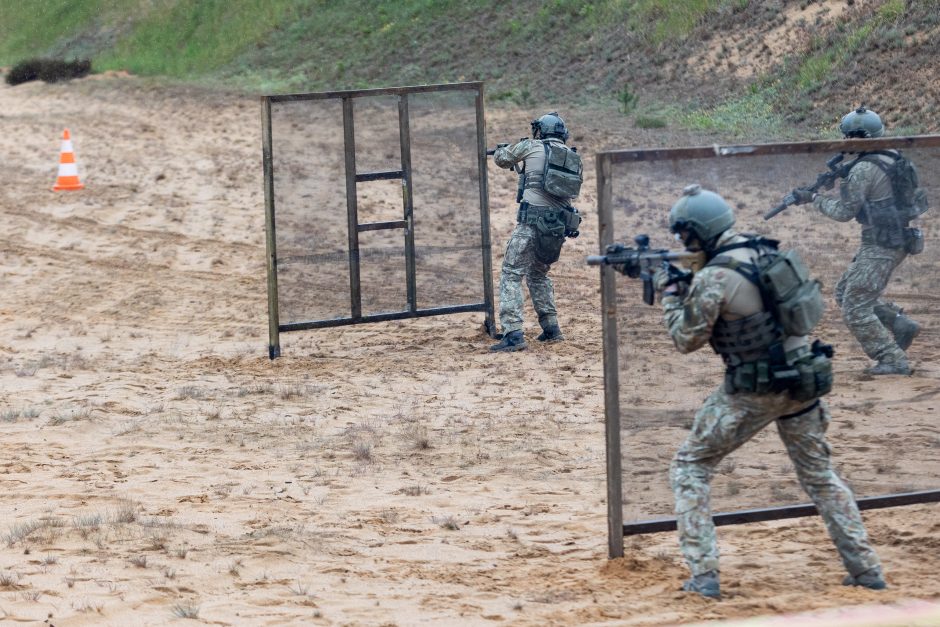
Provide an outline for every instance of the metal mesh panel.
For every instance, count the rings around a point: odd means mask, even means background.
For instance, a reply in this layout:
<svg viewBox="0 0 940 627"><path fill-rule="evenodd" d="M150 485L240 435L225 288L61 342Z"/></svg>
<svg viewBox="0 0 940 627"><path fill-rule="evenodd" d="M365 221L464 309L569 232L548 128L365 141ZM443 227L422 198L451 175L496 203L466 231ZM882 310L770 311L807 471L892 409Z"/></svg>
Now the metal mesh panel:
<svg viewBox="0 0 940 627"><path fill-rule="evenodd" d="M315 319L348 317L350 308L346 193L342 182L345 176L342 103L338 101L320 101L275 102L272 106L273 171L277 227L279 323L283 324Z"/></svg>
<svg viewBox="0 0 940 627"><path fill-rule="evenodd" d="M483 271L483 255L475 107L475 92L441 92L413 95L410 102L415 235L417 274L417 297L419 307L455 305L482 299Z"/></svg>
<svg viewBox="0 0 940 627"><path fill-rule="evenodd" d="M278 332L467 311L485 311L487 329L494 329L481 83L460 84L266 97L262 100L268 266L270 355L279 355Z"/></svg>
<svg viewBox="0 0 940 627"><path fill-rule="evenodd" d="M653 248L679 248L668 231L668 212L684 186L694 182L723 195L735 209L737 231L763 234L781 240L781 248L797 248L815 276L823 281L827 312L813 335L835 346L835 388L827 398L834 416L829 432L836 467L860 498L940 488L940 430L936 423L940 369L937 364L940 317L936 303L940 298L940 246L932 212L925 214L926 252L908 257L895 272L885 295L923 325L921 333L908 353L916 370L913 377L874 378L862 372L871 363L843 322L832 289L853 258L860 240L860 226L854 222L840 224L818 213L811 205L794 206L767 222L761 218L793 187L812 184L830 154L811 143L784 147L782 155L765 146L753 154L689 156L690 151L662 151L650 160L634 155L610 166L610 231L614 240L633 245L632 236L648 232ZM671 458L688 433L696 410L722 381L723 364L707 345L689 356L677 353L663 325L661 306L649 307L641 302L641 282L616 275L616 354L619 371L618 403L621 420L623 519L627 524L674 515L668 475ZM711 491L712 513L808 503L773 424L718 465ZM921 182L934 206L940 201L940 141L914 147L898 139L906 155L917 165Z"/></svg>

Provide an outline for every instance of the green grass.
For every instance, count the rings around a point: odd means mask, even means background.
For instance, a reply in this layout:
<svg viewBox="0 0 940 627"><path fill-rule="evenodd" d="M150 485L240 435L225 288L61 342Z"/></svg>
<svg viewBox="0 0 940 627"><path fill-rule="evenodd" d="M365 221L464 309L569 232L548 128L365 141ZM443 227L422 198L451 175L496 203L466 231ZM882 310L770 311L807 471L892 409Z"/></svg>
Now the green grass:
<svg viewBox="0 0 940 627"><path fill-rule="evenodd" d="M229 63L246 49L259 44L278 26L298 18L305 4L302 0L200 0L196 2L163 3L142 17L132 32L107 53L101 56L96 66L105 69L125 68L135 73L149 75L165 75L183 78L210 74Z"/></svg>
<svg viewBox="0 0 940 627"><path fill-rule="evenodd" d="M694 110L680 116L680 123L688 129L712 133L718 132L733 136L780 136L782 119L768 95L773 93L772 88L762 91L754 91L745 95L730 99L714 107Z"/></svg>
<svg viewBox="0 0 940 627"><path fill-rule="evenodd" d="M685 37L710 13L728 10L741 10L748 6L750 0L684 0L680 2L673 0L639 0L632 3L624 2L616 3L630 9L630 25L633 30L646 33L650 42L657 45Z"/></svg>
<svg viewBox="0 0 940 627"><path fill-rule="evenodd" d="M13 0L1 0L0 5L0 65L10 65L27 57L51 55L62 41L74 37L80 32L96 30L96 23L110 23L118 20L128 2L124 0L45 0L17 2ZM77 56L63 55L72 59Z"/></svg>
<svg viewBox="0 0 940 627"><path fill-rule="evenodd" d="M723 38L731 15L747 16L766 7L764 3L745 0L549 0L517 3L445 0L23 0L0 0L0 65L8 66L30 57L92 58L94 70L126 69L136 74L220 85L257 93L282 93L485 79L489 101L530 107L562 99L569 106L601 102L626 114L656 110L636 125L657 124L738 135L757 133L778 134L790 122L809 119L816 103L830 99L829 88L841 80L843 92L856 78L859 57L906 46L905 35L932 27L940 13L940 1L880 0L864 10L855 22L837 22L834 28L817 30L808 52L784 59L748 89L730 93L720 102L694 108L695 90L683 85L685 100L665 109L651 107L650 80L662 80L656 70L675 60L671 54L691 48L705 31Z"/></svg>

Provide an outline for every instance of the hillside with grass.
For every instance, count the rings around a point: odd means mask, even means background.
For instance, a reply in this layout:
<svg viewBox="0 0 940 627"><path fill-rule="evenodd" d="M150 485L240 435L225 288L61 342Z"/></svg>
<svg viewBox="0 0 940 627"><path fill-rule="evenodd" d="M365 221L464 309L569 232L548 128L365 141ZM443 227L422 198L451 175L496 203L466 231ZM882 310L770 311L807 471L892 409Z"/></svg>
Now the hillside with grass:
<svg viewBox="0 0 940 627"><path fill-rule="evenodd" d="M730 135L807 136L832 133L833 120L859 102L880 111L895 132L916 133L940 131L940 87L935 67L940 45L940 0L851 0L822 2L777 0L549 0L523 3L457 2L450 0L345 1L305 0L46 0L40 3L0 3L0 66L11 66L26 58L92 59L94 71L125 70L134 74L234 88L254 93L281 93L471 80L486 80L490 106L505 102L523 107L558 102L619 108L638 127L672 126Z"/></svg>

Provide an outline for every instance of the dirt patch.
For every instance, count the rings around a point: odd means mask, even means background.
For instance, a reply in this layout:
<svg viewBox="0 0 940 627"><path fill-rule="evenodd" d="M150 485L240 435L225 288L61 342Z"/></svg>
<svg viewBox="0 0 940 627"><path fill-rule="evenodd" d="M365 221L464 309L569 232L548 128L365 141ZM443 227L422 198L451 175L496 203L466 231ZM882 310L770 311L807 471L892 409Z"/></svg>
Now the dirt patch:
<svg viewBox="0 0 940 627"><path fill-rule="evenodd" d="M188 617L231 624L662 624L938 596L940 587L932 545L940 541L935 507L921 506L865 515L893 587L883 594L841 587L841 567L818 519L721 530L727 599L716 605L677 591L685 573L672 533L628 540L626 559L607 562L602 380L596 273L582 262L597 244L592 173L579 204L588 215L580 238L570 242L553 272L566 342L511 355L491 356L478 313L285 335L283 358L268 361L259 108L257 100L148 87L133 78L0 88L7 131L0 138L7 184L0 187L0 206L6 233L0 253L5 298L0 305L0 407L3 423L0 472L5 504L0 562L5 619L76 624L162 622ZM614 117L580 113L568 116L578 144L596 147L643 145L650 137L631 133ZM512 225L515 180L505 172L490 168L495 269ZM85 191L74 194L51 193L63 126L70 127ZM489 111L488 138L514 138L525 132L532 111ZM653 317L637 336L658 347L664 339ZM681 363L677 354L650 353L656 364ZM913 395L915 379L899 381L898 399ZM642 217L645 227L659 223L653 212ZM693 406L697 392L677 402ZM537 331L529 310L527 333Z"/></svg>

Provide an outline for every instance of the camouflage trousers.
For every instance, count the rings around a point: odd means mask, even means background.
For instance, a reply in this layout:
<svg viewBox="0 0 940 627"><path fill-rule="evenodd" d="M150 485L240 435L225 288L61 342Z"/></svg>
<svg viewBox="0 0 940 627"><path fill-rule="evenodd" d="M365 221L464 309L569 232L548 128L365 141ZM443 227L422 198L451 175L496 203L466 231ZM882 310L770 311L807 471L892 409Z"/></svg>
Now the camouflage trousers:
<svg viewBox="0 0 940 627"><path fill-rule="evenodd" d="M553 283L547 275L551 265L541 263L534 254L536 233L534 225L517 224L508 243L503 263L499 288L500 312L500 322L503 334L523 329L523 301L522 280L525 279L540 324L543 329L552 326L557 326L557 314L554 300Z"/></svg>
<svg viewBox="0 0 940 627"><path fill-rule="evenodd" d="M897 362L905 356L904 352L896 343L891 330L886 328L879 318L884 318L887 312L898 313L899 307L881 298L893 272L907 256L905 249L894 250L871 244L863 244L835 288L835 298L842 311L844 321L869 358L880 361Z"/></svg>
<svg viewBox="0 0 940 627"><path fill-rule="evenodd" d="M778 431L795 469L799 482L820 513L847 571L854 576L880 565L879 559L870 545L853 494L832 468L831 450L824 436L831 417L824 401L813 407L813 402L793 401L786 392L764 395L742 393L728 394L720 388L711 394L695 416L691 433L675 455L671 465L670 477L674 493L681 550L693 575L719 569L719 553L709 504L710 482L716 467L723 458L749 440L771 422L776 421ZM808 412L780 420L776 418L800 412L811 407Z"/></svg>

